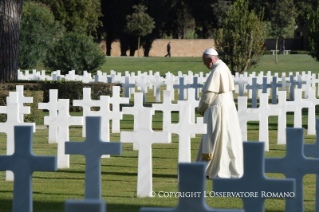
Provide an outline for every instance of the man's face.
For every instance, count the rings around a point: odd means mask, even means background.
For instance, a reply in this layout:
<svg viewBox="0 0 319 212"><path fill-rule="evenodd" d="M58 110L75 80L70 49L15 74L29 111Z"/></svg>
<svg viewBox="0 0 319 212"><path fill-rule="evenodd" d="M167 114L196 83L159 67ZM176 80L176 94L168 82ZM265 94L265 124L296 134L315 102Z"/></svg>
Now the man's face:
<svg viewBox="0 0 319 212"><path fill-rule="evenodd" d="M213 63L211 57L207 57L203 55L202 57L204 65L209 69L212 69Z"/></svg>

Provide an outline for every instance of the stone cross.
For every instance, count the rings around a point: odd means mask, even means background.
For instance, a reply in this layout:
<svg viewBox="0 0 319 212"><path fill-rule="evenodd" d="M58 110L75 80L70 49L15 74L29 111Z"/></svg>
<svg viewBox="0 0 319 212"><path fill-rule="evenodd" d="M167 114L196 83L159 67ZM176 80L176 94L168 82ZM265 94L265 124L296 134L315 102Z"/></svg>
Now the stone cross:
<svg viewBox="0 0 319 212"><path fill-rule="evenodd" d="M7 155L12 155L14 152L14 126L19 125L28 126L32 126L35 133L35 123L24 123L20 121L20 117L19 116L21 113L28 114L30 113L30 107L22 107L19 105L18 98L18 93L16 92L9 92L9 97L6 98L7 104L7 106L0 106L0 113L6 113L7 115L7 121L4 123L0 123L0 132L6 133L7 137L7 151L6 149ZM12 172L13 171L6 171L6 180L8 181L12 181L14 180L14 176Z"/></svg>
<svg viewBox="0 0 319 212"><path fill-rule="evenodd" d="M56 125L58 128L58 148L57 152L58 162L58 168L69 168L69 155L65 154L65 142L69 140L69 126L74 125L83 125L83 117L71 117L69 114L69 99L59 99L58 102L59 107L59 111L58 116L45 116L44 119L44 124L47 125Z"/></svg>
<svg viewBox="0 0 319 212"><path fill-rule="evenodd" d="M247 122L250 121L260 121L260 117L258 113L252 113L250 109L249 113L247 110L247 101L248 97L246 96L238 96L238 117L240 125L241 133L243 141L247 141Z"/></svg>
<svg viewBox="0 0 319 212"><path fill-rule="evenodd" d="M282 84L281 83L277 83L277 78L278 77L274 76L271 84L272 92L272 104L277 104L277 89L280 87L282 87Z"/></svg>
<svg viewBox="0 0 319 212"><path fill-rule="evenodd" d="M246 83L247 85L248 81L242 74L240 75L239 76L239 77L237 81L237 83L239 86L239 96L243 96L244 94L244 88ZM236 73L238 73L237 71Z"/></svg>
<svg viewBox="0 0 319 212"><path fill-rule="evenodd" d="M18 94L18 102L20 107L23 107L23 104L26 103L33 103L33 97L25 97L24 94L24 86L22 85L16 85L16 91ZM22 113L19 114L19 119L22 124L24 121L24 114Z"/></svg>
<svg viewBox="0 0 319 212"><path fill-rule="evenodd" d="M289 91L290 96L289 100L292 101L294 101L294 94L295 96L294 92L295 88L294 89L295 85L299 86L299 82L298 81L294 81L294 76L292 75L290 75L290 93Z"/></svg>
<svg viewBox="0 0 319 212"><path fill-rule="evenodd" d="M130 80L130 76L125 76L125 83L122 84L122 87L124 87L124 97L129 98L130 98L130 88L135 88L135 83L132 83L131 85Z"/></svg>
<svg viewBox="0 0 319 212"><path fill-rule="evenodd" d="M33 138L33 126L15 126L14 130L15 143L14 154L5 156L3 155L0 156L0 170L11 170L14 174L13 202L12 211L19 212L33 212L32 193L32 173L35 171L57 171L57 160L55 156L38 156L34 155L32 148Z"/></svg>
<svg viewBox="0 0 319 212"><path fill-rule="evenodd" d="M156 98L157 99L154 101L159 102L161 101L161 94L160 89L162 85L166 85L165 84L161 78L159 74L160 73L156 73L154 77L154 81L153 79L152 83L154 86L154 95Z"/></svg>
<svg viewBox="0 0 319 212"><path fill-rule="evenodd" d="M178 162L191 162L191 135L200 133L201 134L205 134L207 133L206 124L198 124L200 123L195 124L195 123L191 121L191 107L189 104L185 103L180 103L179 122L175 124L169 124L168 127L171 133L174 133L179 135L179 147Z"/></svg>
<svg viewBox="0 0 319 212"><path fill-rule="evenodd" d="M115 113L120 113L121 115L117 117L119 118L114 117L112 120L112 133L119 133L120 131L120 119L122 119L122 113L119 111L121 110L120 107L121 104L129 104L129 98L123 97L120 96L120 86L113 86L112 89L112 97L110 98L110 102L112 105L112 111Z"/></svg>
<svg viewBox="0 0 319 212"><path fill-rule="evenodd" d="M91 107L100 107L101 109L102 105L101 102L98 100L92 100L91 97L91 88L89 87L87 88L83 88L83 99L81 100L73 100L73 106L78 106L82 107L83 113L82 111L83 117L89 116L88 115L91 110ZM86 137L86 130L85 132L86 127L85 118L83 119L82 136L82 137Z"/></svg>
<svg viewBox="0 0 319 212"><path fill-rule="evenodd" d="M166 90L168 90L172 91L172 95L171 100L174 100L175 99L174 95L175 96L174 88L173 87L175 83L175 76L172 74L168 72L167 74L166 72L166 76L164 81L165 81L166 86Z"/></svg>
<svg viewBox="0 0 319 212"><path fill-rule="evenodd" d="M262 89L262 85L258 84L257 83L257 78L253 77L255 78L252 78L252 84L250 85L246 85L247 90L248 89L251 89L252 91L252 108L257 108L257 93L258 89Z"/></svg>
<svg viewBox="0 0 319 212"><path fill-rule="evenodd" d="M187 100L178 100L177 104L189 104L191 107L191 122L194 123L195 123L195 108L197 108L199 103L199 102L200 101L195 99L195 94L196 90L193 88L189 88L187 89L188 91L188 95Z"/></svg>
<svg viewBox="0 0 319 212"><path fill-rule="evenodd" d="M145 98L147 91L147 89L149 85L149 83L146 78L146 77L142 75L142 77L141 75L139 81L137 81L136 86L140 87L140 89L143 94L143 104L145 104L146 100L146 96Z"/></svg>
<svg viewBox="0 0 319 212"><path fill-rule="evenodd" d="M310 87L308 91L308 96L307 100L308 100L313 103L311 107L308 108L308 125L307 134L310 135L315 135L316 133L316 122L315 120L316 116L315 109L318 104L319 106L319 99L316 98L315 89L315 87Z"/></svg>
<svg viewBox="0 0 319 212"><path fill-rule="evenodd" d="M193 80L193 84L188 85L190 86L188 87L196 89L195 90L195 100L198 100L199 98L199 92L200 90L198 89L203 87L203 84L198 83L198 77L194 77Z"/></svg>
<svg viewBox="0 0 319 212"><path fill-rule="evenodd" d="M171 99L172 91L166 90L164 91L163 92L163 103L161 104L152 104L152 108L156 111L161 111L163 112L162 131L167 132L169 132L169 124L171 124L171 112L174 111L179 111L179 105L177 104L172 104ZM134 119L135 121L135 118Z"/></svg>
<svg viewBox="0 0 319 212"><path fill-rule="evenodd" d="M106 141L110 141L110 123L109 125L110 120L117 119L119 120L123 118L121 112L111 111L110 110L110 96L100 96L100 100L101 106L99 111L89 111L88 116L101 116L102 120L101 137L102 140ZM103 155L102 158L109 158L109 155Z"/></svg>
<svg viewBox="0 0 319 212"><path fill-rule="evenodd" d="M271 84L268 84L268 79L266 76L262 78L262 83L263 81L262 86L262 93L269 93L268 90L269 92L269 88L271 88Z"/></svg>
<svg viewBox="0 0 319 212"><path fill-rule="evenodd" d="M279 109L280 111L279 116L278 114L277 140L277 144L286 144L286 131L285 133L286 127L286 116L287 112L294 112L295 115L299 109L300 111L300 108L292 101L286 101L287 92L285 91L279 91L278 94L278 104L274 105L269 105L270 108Z"/></svg>
<svg viewBox="0 0 319 212"><path fill-rule="evenodd" d="M267 173L283 173L286 178L295 178L296 184L295 199L286 199L286 206L285 211L304 211L303 202L304 201L303 194L303 178L305 174L319 174L319 168L318 170L319 162L319 158L306 158L304 154L304 136L304 128L287 128L286 131L287 140L286 151L286 156L282 158L265 158L265 169Z"/></svg>
<svg viewBox="0 0 319 212"><path fill-rule="evenodd" d="M201 162L196 163L191 163L193 164L185 163L178 163L179 181L178 185L179 189L179 192L176 192L178 199L179 199L177 207L173 208L152 208L142 207L139 212L162 212L166 211L175 212L192 212L196 211L201 212L241 212L244 210L236 210L218 209L210 208L206 203L205 197L209 196L208 192L206 192L206 181L205 174L206 164ZM176 195L171 196L176 198ZM185 195L189 194L189 196Z"/></svg>
<svg viewBox="0 0 319 212"><path fill-rule="evenodd" d="M110 154L117 155L122 155L122 144L119 142L106 142L101 139L101 117L88 117L87 115L86 120L87 124L86 128L86 132L87 136L84 142L65 142L65 154L77 154L84 155L86 160L85 177L85 199L101 199L101 156Z"/></svg>
<svg viewBox="0 0 319 212"><path fill-rule="evenodd" d="M151 196L152 188L152 144L157 143L170 143L171 138L170 133L166 132L154 132L151 127L152 125L152 109L148 108L143 109L139 111L139 126L137 131L131 132L122 131L120 135L121 137L121 142L126 143L138 143L138 165L137 188L137 197L147 197Z"/></svg>
<svg viewBox="0 0 319 212"><path fill-rule="evenodd" d="M273 179L265 177L265 160L263 150L264 152L264 143L260 142L243 142L244 152L244 175L240 178L225 178L227 179L219 178L213 178L213 192L231 192L242 199L245 212L264 212L264 202L266 198L271 198L266 194L279 193L286 193L292 196L294 191L295 185L295 179ZM299 211L297 210L285 210L288 211ZM241 192L245 192L244 194L240 194ZM294 200L292 197L291 199L293 202ZM245 195L246 192L249 195ZM273 198L276 196L270 196Z"/></svg>
<svg viewBox="0 0 319 212"><path fill-rule="evenodd" d="M140 110L144 110L145 108L143 105L143 94L141 93L135 93L134 96L134 106L132 107L123 107L122 109L122 113L125 114L133 115L134 119L134 126L133 131L137 131L139 127L139 112ZM138 150L138 148L137 144L134 144L133 142L133 150ZM153 110L153 114L154 116L154 112Z"/></svg>
<svg viewBox="0 0 319 212"><path fill-rule="evenodd" d="M64 212L105 212L106 210L106 203L104 200L86 199L84 200L69 200L65 201L64 206Z"/></svg>
<svg viewBox="0 0 319 212"><path fill-rule="evenodd" d="M286 77L284 72L282 73L281 82L282 86L281 87L281 91L286 91L286 87L290 87L291 85L291 83L286 81Z"/></svg>
<svg viewBox="0 0 319 212"><path fill-rule="evenodd" d="M310 101L306 99L302 99L302 89L295 89L294 103L297 107L297 109L295 113L294 114L294 128L301 128L302 126L302 108L309 108L313 107L313 103Z"/></svg>
<svg viewBox="0 0 319 212"><path fill-rule="evenodd" d="M173 85L174 90L175 89L178 89L179 91L179 100L183 100L186 99L185 93L185 89L189 88L189 86L185 81L185 77L180 77L179 80L179 84L177 85Z"/></svg>
<svg viewBox="0 0 319 212"><path fill-rule="evenodd" d="M251 108L247 109L247 112L250 113L258 113L260 118L259 125L259 141L261 141L265 142L265 151L269 151L269 137L268 118L270 116L278 116L280 112L281 111L277 108L270 108L268 102L268 94L266 93L262 93L260 97L260 103L259 108L255 109Z"/></svg>
<svg viewBox="0 0 319 212"><path fill-rule="evenodd" d="M316 121L316 134L317 134L315 143L311 144L304 144L304 153L305 157L308 157L319 158L319 118L317 118ZM319 176L317 173L316 178L316 194L315 207L315 211L318 211L319 209Z"/></svg>
<svg viewBox="0 0 319 212"><path fill-rule="evenodd" d="M58 89L50 89L49 92L49 102L47 103L38 103L38 109L45 109L49 111L49 116L57 116L58 114ZM57 126L53 125L49 125L49 129L48 142L51 143L57 143Z"/></svg>

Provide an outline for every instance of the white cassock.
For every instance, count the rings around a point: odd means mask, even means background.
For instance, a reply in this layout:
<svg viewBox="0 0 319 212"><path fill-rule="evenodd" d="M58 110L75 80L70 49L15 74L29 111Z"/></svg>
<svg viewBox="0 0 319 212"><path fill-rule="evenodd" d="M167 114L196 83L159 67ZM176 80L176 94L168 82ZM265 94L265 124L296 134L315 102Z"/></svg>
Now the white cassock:
<svg viewBox="0 0 319 212"><path fill-rule="evenodd" d="M206 175L210 178L216 177L227 178L232 178L241 177L243 174L243 145L236 107L233 98L234 82L230 71L226 64L219 59L213 66L210 74L202 90L202 96L199 103L198 112L204 112L204 121L207 125L207 134L203 134L201 140L197 156L196 161L207 161Z"/></svg>

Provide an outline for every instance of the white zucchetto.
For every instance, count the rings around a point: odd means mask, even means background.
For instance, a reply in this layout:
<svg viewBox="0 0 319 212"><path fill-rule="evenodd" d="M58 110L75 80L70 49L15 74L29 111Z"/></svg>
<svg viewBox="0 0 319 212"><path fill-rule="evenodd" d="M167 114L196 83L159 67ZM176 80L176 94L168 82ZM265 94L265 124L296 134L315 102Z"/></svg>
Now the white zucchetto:
<svg viewBox="0 0 319 212"><path fill-rule="evenodd" d="M215 56L219 54L218 53L215 49L211 48L207 49L204 51L204 54Z"/></svg>

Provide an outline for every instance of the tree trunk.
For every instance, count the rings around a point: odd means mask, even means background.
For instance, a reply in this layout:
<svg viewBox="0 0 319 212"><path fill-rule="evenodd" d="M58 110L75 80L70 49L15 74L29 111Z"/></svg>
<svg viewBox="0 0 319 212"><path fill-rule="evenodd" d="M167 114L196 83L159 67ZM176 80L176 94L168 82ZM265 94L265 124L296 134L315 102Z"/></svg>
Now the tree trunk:
<svg viewBox="0 0 319 212"><path fill-rule="evenodd" d="M277 55L278 43L278 37L276 38L276 42L275 55L275 62L277 65L278 61Z"/></svg>
<svg viewBox="0 0 319 212"><path fill-rule="evenodd" d="M16 80L17 78L18 63L19 55L19 40L20 24L23 0L1 0L0 3L0 83L4 83L8 81Z"/></svg>

